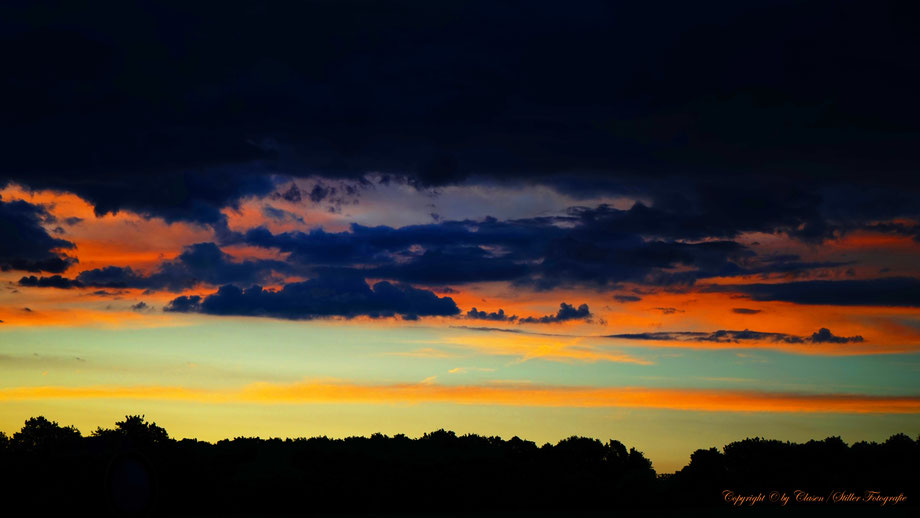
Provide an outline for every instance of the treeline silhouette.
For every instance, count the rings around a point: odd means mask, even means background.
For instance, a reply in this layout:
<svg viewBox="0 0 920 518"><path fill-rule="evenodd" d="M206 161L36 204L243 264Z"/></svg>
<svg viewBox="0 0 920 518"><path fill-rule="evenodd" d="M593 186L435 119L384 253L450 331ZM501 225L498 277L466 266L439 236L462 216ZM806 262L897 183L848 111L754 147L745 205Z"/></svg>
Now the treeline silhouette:
<svg viewBox="0 0 920 518"><path fill-rule="evenodd" d="M718 448L696 450L687 466L672 474L657 476L650 461L640 452L617 441L575 437L542 446L516 437L509 440L437 430L417 439L377 434L368 437L275 439L239 438L211 443L191 439L173 440L164 429L136 414L84 437L77 429L36 416L10 437L0 433L0 483L4 508L42 515L87 510L98 515L140 515L306 514L368 512L435 512L557 510L603 510L629 507L660 508L694 506L726 506L721 491L731 489L739 493L802 489L822 495L833 489L862 493L868 489L909 496L902 506L915 504L920 456L920 441L898 433L883 443L860 442L849 446L837 436L802 444L750 438Z"/></svg>

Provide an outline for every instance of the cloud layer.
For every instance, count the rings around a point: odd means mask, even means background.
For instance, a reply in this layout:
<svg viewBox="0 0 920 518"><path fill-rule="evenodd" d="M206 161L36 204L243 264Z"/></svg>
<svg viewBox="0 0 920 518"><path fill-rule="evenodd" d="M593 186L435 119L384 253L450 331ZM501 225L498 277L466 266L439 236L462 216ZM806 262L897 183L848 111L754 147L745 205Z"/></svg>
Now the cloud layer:
<svg viewBox="0 0 920 518"><path fill-rule="evenodd" d="M829 281L820 280L767 284L726 285L708 288L712 291L721 291L742 293L757 301L780 301L801 304L858 306L893 306L920 307L920 279L909 277L889 277L874 279Z"/></svg>
<svg viewBox="0 0 920 518"><path fill-rule="evenodd" d="M280 290L266 290L259 286L243 289L230 285L221 286L217 292L207 296L182 296L174 299L163 309L173 312L193 312L218 315L264 316L289 319L309 319L334 316L350 318L360 316L368 316L373 318L399 316L407 320L414 320L421 316L452 316L461 313L451 297L439 297L430 291L414 288L407 285L379 282L371 288L363 279L352 277L326 277L300 282L287 284Z"/></svg>
<svg viewBox="0 0 920 518"><path fill-rule="evenodd" d="M800 336L783 333L751 331L746 329L741 331L733 330L720 330L712 332L680 331L629 333L611 335L607 337L620 339L689 342L744 343L749 342L775 342L790 344L798 344L811 343L815 344L830 343L836 344L859 343L866 341L859 335L847 337L834 335L828 328L823 328L809 336Z"/></svg>
<svg viewBox="0 0 920 518"><path fill-rule="evenodd" d="M72 242L53 237L43 228L44 223L53 223L54 219L45 207L20 200L5 202L0 197L0 270L20 270L32 272L42 272L61 273L77 260L59 251L75 248Z"/></svg>
<svg viewBox="0 0 920 518"><path fill-rule="evenodd" d="M865 226L917 236L917 226L895 220L918 215L916 168L917 107L913 60L919 49L905 4L845 2L779 3L766 1L726 2L705 11L677 2L663 7L586 1L575 8L555 2L440 2L437 8L404 1L389 5L303 2L252 9L245 2L226 2L219 24L205 6L146 5L107 1L76 11L16 4L2 6L3 47L21 49L8 59L0 97L10 121L0 132L5 178L33 187L71 191L92 202L98 215L127 210L164 219L223 225L222 208L235 206L245 197L271 194L276 174L361 179L369 172L405 177L419 187L474 182L537 183L577 195L600 192L635 195L650 202L618 217L628 232L641 227L671 237L733 236L740 231L782 230L811 241ZM304 200L329 196L320 185L316 193L290 193L289 199ZM53 97L44 93L50 77L56 81Z"/></svg>

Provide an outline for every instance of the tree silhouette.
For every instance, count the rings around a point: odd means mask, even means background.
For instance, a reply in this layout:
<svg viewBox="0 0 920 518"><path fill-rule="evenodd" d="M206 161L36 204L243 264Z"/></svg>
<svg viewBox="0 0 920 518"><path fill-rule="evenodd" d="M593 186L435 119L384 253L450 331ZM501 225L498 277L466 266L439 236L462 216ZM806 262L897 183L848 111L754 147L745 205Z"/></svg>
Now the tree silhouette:
<svg viewBox="0 0 920 518"><path fill-rule="evenodd" d="M148 448L158 445L166 444L169 440L168 434L164 428L157 426L155 422L151 423L146 422L144 415L127 415L124 421L115 422L115 429L106 429L99 427L92 433L92 437L97 437L113 443L125 443L138 448Z"/></svg>
<svg viewBox="0 0 920 518"><path fill-rule="evenodd" d="M4 511L36 514L29 506L39 501L43 514L54 515L88 510L91 514L142 515L154 512L167 515L290 514L473 512L605 511L632 506L648 508L725 506L722 490L804 489L824 494L833 488L876 489L910 496L919 487L920 441L898 433L882 443L859 442L849 446L838 436L800 444L753 437L715 448L695 450L688 465L671 475L658 476L644 454L617 441L574 436L538 447L530 441L435 430L417 439L375 433L369 437L270 439L240 437L211 443L190 439L172 440L165 429L139 415L128 415L111 428L98 428L88 437L42 417L30 418L14 437L0 436L0 487L8 496Z"/></svg>
<svg viewBox="0 0 920 518"><path fill-rule="evenodd" d="M12 442L17 449L28 451L42 451L70 446L81 438L80 432L72 426L62 427L56 422L48 420L42 416L27 419L21 430L13 435Z"/></svg>

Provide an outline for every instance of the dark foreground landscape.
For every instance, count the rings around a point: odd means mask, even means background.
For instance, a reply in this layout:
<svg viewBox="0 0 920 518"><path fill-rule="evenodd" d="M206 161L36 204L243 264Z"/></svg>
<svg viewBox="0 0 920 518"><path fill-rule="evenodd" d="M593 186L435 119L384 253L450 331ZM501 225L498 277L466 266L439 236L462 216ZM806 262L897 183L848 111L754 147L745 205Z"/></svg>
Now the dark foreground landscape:
<svg viewBox="0 0 920 518"><path fill-rule="evenodd" d="M362 515L595 516L626 513L638 516L678 516L688 508L719 514L743 512L755 516L780 510L791 517L831 513L842 517L883 511L893 516L915 512L920 442L900 433L881 443L859 442L849 446L837 436L801 444L761 439L746 439L726 445L723 449L696 450L687 466L672 474L656 474L650 461L640 452L617 441L575 437L542 446L516 437L507 440L438 430L415 440L402 435L331 439L324 437L285 439L236 438L212 444L191 439L173 440L162 428L140 416L129 416L110 429L99 428L85 438L74 427L65 427L41 417L29 419L11 438L0 434L0 481L5 509L35 515L68 515L85 509L98 515L155 515L178 516L225 515Z"/></svg>

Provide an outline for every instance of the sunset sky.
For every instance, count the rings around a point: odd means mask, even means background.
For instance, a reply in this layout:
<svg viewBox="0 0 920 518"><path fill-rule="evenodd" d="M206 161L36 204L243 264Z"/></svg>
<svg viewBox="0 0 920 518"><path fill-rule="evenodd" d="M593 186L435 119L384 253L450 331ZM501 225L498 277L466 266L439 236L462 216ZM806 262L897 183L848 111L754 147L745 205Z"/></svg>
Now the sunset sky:
<svg viewBox="0 0 920 518"><path fill-rule="evenodd" d="M683 467L692 451L752 436L800 441L837 435L849 442L920 433L920 119L916 28L897 4L833 2L723 2L628 6L604 3L304 2L293 8L230 1L220 12L179 3L42 7L13 1L0 7L0 38L9 55L0 94L0 431L11 434L39 414L88 433L130 414L142 413L176 437L296 436L417 435L436 429L553 442L572 435L617 439L646 453L660 473Z"/></svg>

